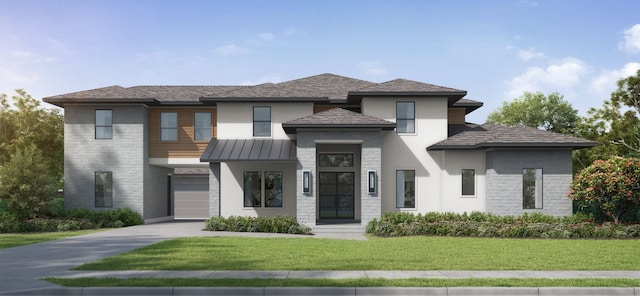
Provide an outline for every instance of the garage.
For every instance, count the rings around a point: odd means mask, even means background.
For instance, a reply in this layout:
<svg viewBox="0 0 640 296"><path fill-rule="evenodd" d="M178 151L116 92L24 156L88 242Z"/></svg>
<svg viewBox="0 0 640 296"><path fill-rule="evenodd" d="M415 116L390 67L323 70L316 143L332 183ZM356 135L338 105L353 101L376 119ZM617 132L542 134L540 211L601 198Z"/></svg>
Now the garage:
<svg viewBox="0 0 640 296"><path fill-rule="evenodd" d="M209 212L209 194L208 175L174 175L173 179L174 197L174 219L206 219L210 217Z"/></svg>

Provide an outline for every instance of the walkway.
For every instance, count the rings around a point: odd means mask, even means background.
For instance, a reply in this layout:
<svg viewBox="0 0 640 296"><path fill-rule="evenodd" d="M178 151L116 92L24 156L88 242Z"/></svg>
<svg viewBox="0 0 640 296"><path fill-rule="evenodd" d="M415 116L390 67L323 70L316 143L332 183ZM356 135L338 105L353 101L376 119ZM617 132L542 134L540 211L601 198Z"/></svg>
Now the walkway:
<svg viewBox="0 0 640 296"><path fill-rule="evenodd" d="M95 233L87 235L30 245L0 250L0 294L19 295L105 295L116 294L189 295L201 293L215 295L318 295L461 295L470 291L476 291L468 295L476 295L486 292L490 295L504 294L533 295L543 295L548 292L561 293L568 295L584 294L591 295L640 295L640 289L577 289L541 288L485 288L474 290L467 288L254 288L126 288L121 289L91 288L63 288L40 279L47 276L58 277L116 277L121 278L140 277L171 278L180 277L207 278L328 278L336 279L347 278L428 278L449 279L472 278L625 278L640 279L640 271L71 271L70 269L81 264L123 253L164 240L181 237L208 236L295 237L287 234L243 233L214 232L202 231L203 222L175 222L143 225ZM362 234L322 234L308 238L366 239Z"/></svg>

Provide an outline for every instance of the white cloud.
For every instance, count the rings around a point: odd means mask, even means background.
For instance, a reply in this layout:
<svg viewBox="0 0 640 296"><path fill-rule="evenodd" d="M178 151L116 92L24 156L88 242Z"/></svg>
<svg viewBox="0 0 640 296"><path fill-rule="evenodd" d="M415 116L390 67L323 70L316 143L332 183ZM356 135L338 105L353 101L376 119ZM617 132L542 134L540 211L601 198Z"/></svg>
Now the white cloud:
<svg viewBox="0 0 640 296"><path fill-rule="evenodd" d="M33 52L20 50L16 50L9 53L14 59L15 60L22 62L31 63L48 63L52 62L59 61L60 59L56 57L43 56Z"/></svg>
<svg viewBox="0 0 640 296"><path fill-rule="evenodd" d="M18 85L14 88L21 88L25 85L34 83L39 80L39 76L35 72L21 73L4 68L0 68L0 82L4 82L1 84L7 84Z"/></svg>
<svg viewBox="0 0 640 296"><path fill-rule="evenodd" d="M624 41L620 43L619 48L626 52L633 53L640 52L640 24L637 24L624 31Z"/></svg>
<svg viewBox="0 0 640 296"><path fill-rule="evenodd" d="M540 91L545 93L557 91L569 96L576 91L573 88L579 85L582 79L588 72L588 68L586 64L580 60L575 58L566 58L558 63L550 65L546 68L536 67L530 67L521 75L514 78L510 81L510 88L506 95L512 98L522 95L525 91L532 92Z"/></svg>
<svg viewBox="0 0 640 296"><path fill-rule="evenodd" d="M640 68L640 63L634 62L625 64L622 68L615 70L608 70L602 71L600 75L592 79L590 87L592 91L604 96L608 95L612 92L616 90L617 86L616 84L618 80L631 76L635 75Z"/></svg>
<svg viewBox="0 0 640 296"><path fill-rule="evenodd" d="M366 75L384 75L388 73L387 69L379 62L375 61L364 61L359 64L359 68L364 71Z"/></svg>
<svg viewBox="0 0 640 296"><path fill-rule="evenodd" d="M270 33L262 33L257 36L262 40L265 41L273 40L275 37L275 35Z"/></svg>
<svg viewBox="0 0 640 296"><path fill-rule="evenodd" d="M234 44L227 44L229 45L222 46L215 49L215 52L221 55L230 55L241 54L247 51L247 49L236 45Z"/></svg>
<svg viewBox="0 0 640 296"><path fill-rule="evenodd" d="M282 81L282 77L278 74L270 74L259 78L255 80L247 80L242 82L241 85L256 85L266 83L278 83Z"/></svg>
<svg viewBox="0 0 640 296"><path fill-rule="evenodd" d="M541 52L540 52L533 48L529 48L528 50L519 50L518 53L519 58L524 61L528 61L535 58L544 58L545 54Z"/></svg>

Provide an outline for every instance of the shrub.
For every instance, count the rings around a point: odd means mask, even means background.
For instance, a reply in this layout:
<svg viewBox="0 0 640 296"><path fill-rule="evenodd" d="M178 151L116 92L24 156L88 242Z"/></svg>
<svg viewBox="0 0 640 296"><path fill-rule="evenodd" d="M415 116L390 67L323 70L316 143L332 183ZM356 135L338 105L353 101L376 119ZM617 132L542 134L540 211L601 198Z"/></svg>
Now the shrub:
<svg viewBox="0 0 640 296"><path fill-rule="evenodd" d="M205 229L211 231L222 231L245 232L261 232L278 233L301 234L311 234L311 229L307 226L299 224L294 217L281 215L273 217L243 217L239 216L219 217L212 217L205 222Z"/></svg>
<svg viewBox="0 0 640 296"><path fill-rule="evenodd" d="M446 236L484 237L519 238L640 238L640 224L625 225L608 223L596 224L591 217L583 214L570 217L556 217L537 213L518 216L498 216L484 213L474 212L470 214L438 213L430 213L414 215L409 213L388 213L379 219L374 219L366 226L366 232L372 234L380 236L402 236L423 235Z"/></svg>
<svg viewBox="0 0 640 296"><path fill-rule="evenodd" d="M581 209L591 208L598 212L602 212L616 223L620 223L621 219L627 216L636 216L638 212L640 201L640 160L635 158L614 157L607 160L596 160L589 166L576 175L571 186L571 190L569 196L572 200L576 201Z"/></svg>

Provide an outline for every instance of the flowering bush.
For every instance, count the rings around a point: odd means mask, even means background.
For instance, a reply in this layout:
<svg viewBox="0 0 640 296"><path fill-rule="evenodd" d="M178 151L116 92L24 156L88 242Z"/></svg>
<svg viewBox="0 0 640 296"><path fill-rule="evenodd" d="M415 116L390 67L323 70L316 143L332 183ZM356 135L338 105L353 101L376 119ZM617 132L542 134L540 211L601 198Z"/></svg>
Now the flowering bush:
<svg viewBox="0 0 640 296"><path fill-rule="evenodd" d="M620 222L621 218L635 211L637 212L640 201L640 160L635 158L629 158L615 157L607 160L596 160L589 166L576 175L572 184L569 196L571 199L577 202L579 207L583 209L588 208L593 208L600 211L613 220L616 224Z"/></svg>

